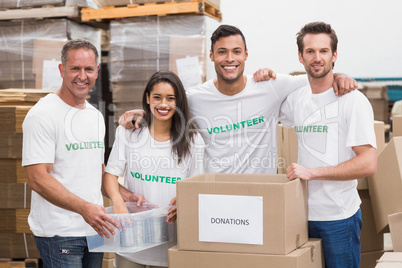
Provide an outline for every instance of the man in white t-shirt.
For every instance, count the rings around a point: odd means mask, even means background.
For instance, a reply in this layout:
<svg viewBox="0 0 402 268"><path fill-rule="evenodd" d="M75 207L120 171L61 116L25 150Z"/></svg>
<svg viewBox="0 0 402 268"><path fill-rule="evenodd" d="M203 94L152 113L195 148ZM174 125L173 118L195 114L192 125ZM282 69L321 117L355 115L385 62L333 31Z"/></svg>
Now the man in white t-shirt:
<svg viewBox="0 0 402 268"><path fill-rule="evenodd" d="M243 74L248 54L245 38L242 32L236 27L229 25L221 25L212 33L211 42L210 60L214 62L217 78L195 87L186 90L191 114L197 125L206 145L205 156L206 172L213 173L246 173L275 174L277 170L277 127L280 105L285 99L288 94L303 86L308 84L307 76L276 75L266 70L259 74L259 79L269 79L272 75L275 79L256 83L252 76ZM337 75L336 85L342 85L342 91L348 91L357 87L356 81L344 75ZM131 121L134 115L141 115L140 110L127 111L120 119L119 124L128 128L133 127ZM140 120L136 119L136 128Z"/></svg>
<svg viewBox="0 0 402 268"><path fill-rule="evenodd" d="M45 268L70 267L90 267L97 268L102 266L103 253L88 252L86 237L89 225L100 235L110 237L109 233L114 234L113 229L108 222L118 227L117 223L107 215L103 203L101 189L104 158L104 144L105 126L102 114L86 101L87 94L93 88L99 70L97 49L90 43L83 40L73 40L66 43L62 51L62 62L59 66L60 73L63 80L61 87L52 94L45 96L29 111L23 123L23 151L22 164L25 168L29 184L32 190L31 210L28 219L29 225L34 235L36 244Z"/></svg>
<svg viewBox="0 0 402 268"><path fill-rule="evenodd" d="M356 188L357 184L357 178L373 175L376 171L377 156L372 107L366 97L357 90L339 97L335 95L332 89L333 77L333 67L337 57L337 37L330 25L322 22L314 22L304 26L297 35L299 61L303 64L308 75L309 85L299 89L289 95L281 107L280 121L286 126L294 126L298 137L298 163L293 163L285 170L290 181L298 178L308 181L308 202L309 236L313 238L321 238L323 242L326 268L360 268L360 231L362 224L360 205L361 201Z"/></svg>

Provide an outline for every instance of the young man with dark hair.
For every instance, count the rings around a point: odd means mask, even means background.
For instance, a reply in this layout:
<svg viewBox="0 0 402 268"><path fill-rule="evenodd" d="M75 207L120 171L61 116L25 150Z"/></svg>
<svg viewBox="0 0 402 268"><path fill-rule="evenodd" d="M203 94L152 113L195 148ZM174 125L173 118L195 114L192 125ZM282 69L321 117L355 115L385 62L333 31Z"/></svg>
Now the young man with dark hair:
<svg viewBox="0 0 402 268"><path fill-rule="evenodd" d="M303 86L307 85L308 81L306 76L277 75L275 79L256 83L253 76L244 74L245 63L248 56L248 52L244 36L238 28L230 25L220 25L211 36L211 43L210 59L214 64L217 75L216 79L208 81L201 85L186 90L189 103L190 112L197 125L206 145L205 154L206 172L213 173L244 173L277 174L277 127L280 105L290 93ZM344 75L338 75L335 84L346 85L346 91L357 87L356 81ZM127 127L132 127L131 121L134 114L141 115L137 109L125 113L120 119L120 124ZM259 76L265 79L276 75L264 69Z"/></svg>

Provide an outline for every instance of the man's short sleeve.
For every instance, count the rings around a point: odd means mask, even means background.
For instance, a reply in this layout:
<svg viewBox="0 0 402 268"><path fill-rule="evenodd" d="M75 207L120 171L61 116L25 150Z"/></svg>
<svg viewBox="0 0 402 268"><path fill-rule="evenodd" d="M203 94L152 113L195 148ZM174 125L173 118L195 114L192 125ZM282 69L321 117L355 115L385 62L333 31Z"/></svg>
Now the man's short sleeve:
<svg viewBox="0 0 402 268"><path fill-rule="evenodd" d="M23 123L23 143L22 162L22 166L44 163L49 163L53 164L54 162L56 146L56 139L55 130L51 127L42 119L36 116L30 116L28 115L25 119Z"/></svg>
<svg viewBox="0 0 402 268"><path fill-rule="evenodd" d="M127 161L126 158L126 146L130 141L126 138L125 133L126 135L126 131L122 126L118 126L115 133L115 139L112 150L111 151L106 168L106 172L116 176L124 176Z"/></svg>

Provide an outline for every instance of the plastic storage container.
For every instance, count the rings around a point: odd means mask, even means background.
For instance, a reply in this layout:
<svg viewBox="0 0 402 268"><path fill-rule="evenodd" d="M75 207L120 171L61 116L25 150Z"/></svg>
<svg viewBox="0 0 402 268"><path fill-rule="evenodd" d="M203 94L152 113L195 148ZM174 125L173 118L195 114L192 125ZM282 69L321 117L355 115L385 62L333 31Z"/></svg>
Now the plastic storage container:
<svg viewBox="0 0 402 268"><path fill-rule="evenodd" d="M106 210L110 217L116 221L119 225L119 228L112 227L116 233L109 238L99 236L98 234L89 236L87 236L88 247L90 252L135 252L166 243L173 240L173 229L174 225L166 222L166 215L170 208L171 207L157 208L150 204L144 204L140 207L136 207L136 203L126 203L129 213L127 214L113 214L113 207L107 207Z"/></svg>

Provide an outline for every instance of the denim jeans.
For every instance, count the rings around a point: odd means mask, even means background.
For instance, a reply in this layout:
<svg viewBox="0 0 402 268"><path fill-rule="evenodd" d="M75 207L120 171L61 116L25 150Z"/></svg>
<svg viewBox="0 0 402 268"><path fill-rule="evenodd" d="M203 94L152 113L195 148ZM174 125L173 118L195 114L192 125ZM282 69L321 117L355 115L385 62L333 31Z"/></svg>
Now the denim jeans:
<svg viewBox="0 0 402 268"><path fill-rule="evenodd" d="M58 236L52 237L39 237L35 236L35 242L40 254L43 264L43 268L98 268L102 267L103 253L93 252L89 252L88 250L86 237L62 237Z"/></svg>
<svg viewBox="0 0 402 268"><path fill-rule="evenodd" d="M351 217L343 220L329 221L309 221L308 225L309 229L309 238L322 238L326 268L360 268L360 232L362 225L362 218L360 209Z"/></svg>

